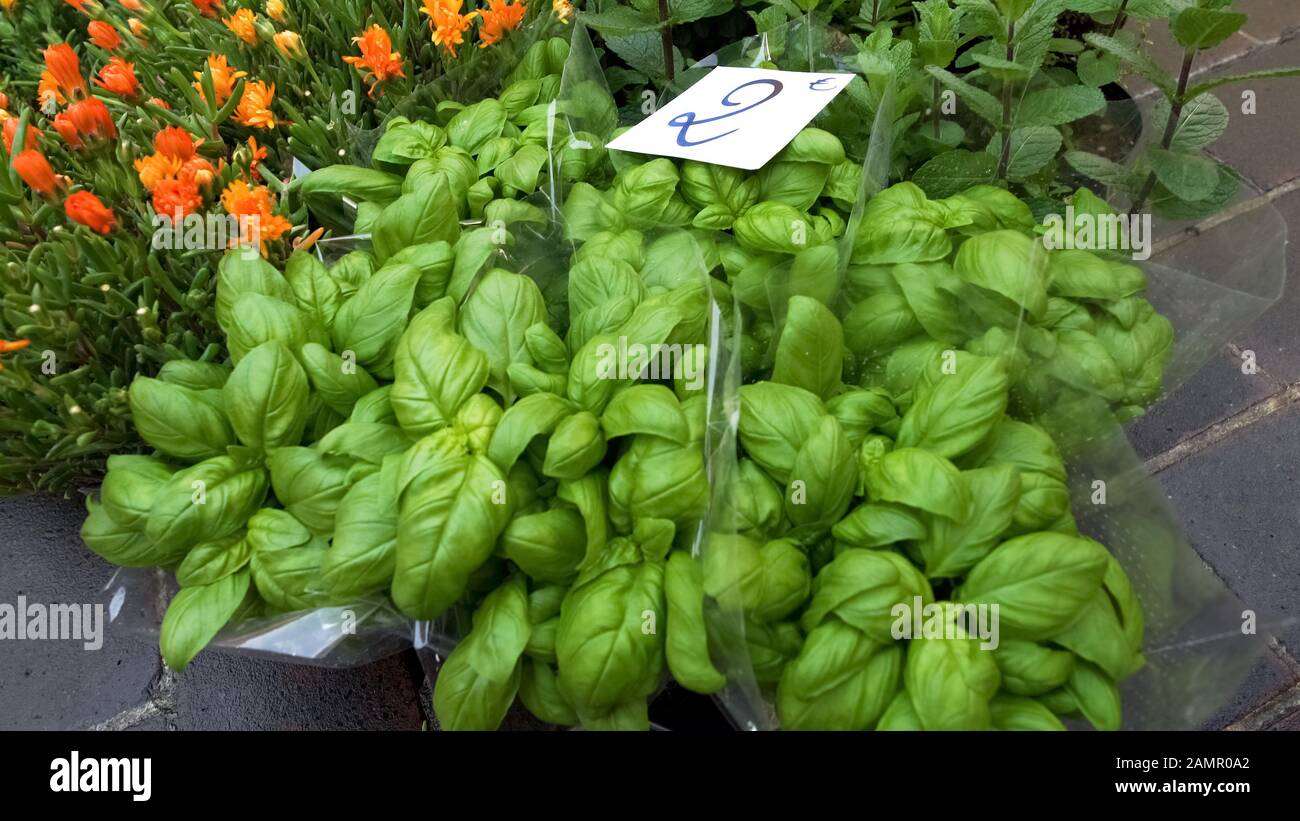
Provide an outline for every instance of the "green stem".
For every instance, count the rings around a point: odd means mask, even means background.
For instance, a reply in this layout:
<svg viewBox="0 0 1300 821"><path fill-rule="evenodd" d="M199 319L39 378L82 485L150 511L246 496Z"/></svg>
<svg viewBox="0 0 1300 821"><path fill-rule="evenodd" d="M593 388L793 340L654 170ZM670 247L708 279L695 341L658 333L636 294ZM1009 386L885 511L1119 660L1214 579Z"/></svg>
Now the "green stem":
<svg viewBox="0 0 1300 821"><path fill-rule="evenodd" d="M659 19L661 23L661 36L667 81L673 83L675 71L674 69L672 28L669 22L670 15L668 0L658 0Z"/></svg>
<svg viewBox="0 0 1300 821"><path fill-rule="evenodd" d="M1109 37L1114 37L1117 32L1124 22L1127 6L1130 0L1122 0L1122 1L1116 12L1116 17L1105 34Z"/></svg>
<svg viewBox="0 0 1300 821"><path fill-rule="evenodd" d="M941 84L937 77L932 80L933 105L932 106L932 119L933 135L936 140L941 139L941 118L940 114L941 102Z"/></svg>
<svg viewBox="0 0 1300 821"><path fill-rule="evenodd" d="M1011 143L1010 139L1012 120L1013 83L1010 79L1004 83L1003 92L1003 112L1001 128L1002 141L998 169L998 179L1003 181L1007 178L1011 156ZM1014 40L1015 36L1015 21L1008 21L1008 27L1006 57L1008 62L1014 62L1015 56Z"/></svg>
<svg viewBox="0 0 1300 821"><path fill-rule="evenodd" d="M1185 52L1176 93L1171 102L1170 113L1161 142L1161 148L1168 150L1172 144L1186 101L1186 95L1196 49L1189 49ZM1131 215L1137 213L1145 204L1154 191L1157 181L1156 173L1151 171L1130 210Z"/></svg>

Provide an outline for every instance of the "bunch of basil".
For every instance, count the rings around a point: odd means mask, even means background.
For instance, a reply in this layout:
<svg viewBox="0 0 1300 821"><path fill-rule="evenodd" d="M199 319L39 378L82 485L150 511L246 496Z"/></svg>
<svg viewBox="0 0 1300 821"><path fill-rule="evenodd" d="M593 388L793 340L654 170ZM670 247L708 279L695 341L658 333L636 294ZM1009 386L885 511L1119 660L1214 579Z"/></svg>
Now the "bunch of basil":
<svg viewBox="0 0 1300 821"><path fill-rule="evenodd" d="M116 458L82 532L91 549L120 564L172 566L181 585L162 625L164 658L181 668L228 622L254 613L307 609L383 592L412 620L472 612L471 626L438 674L433 703L445 728L495 728L516 696L544 721L598 728L641 728L666 668L681 685L707 694L724 687L705 613L738 595L750 626L746 637L763 681L782 682L789 726L871 726L880 713L862 700L907 702L927 727L980 723L1001 680L1010 693L1049 693L1058 712L1077 708L1109 727L1099 696L1139 661L1141 617L1105 549L1071 533L1063 470L1050 437L1021 421L1058 406L1062 384L1127 412L1151 397L1168 343L1134 268L1086 254L1048 254L1026 233L1033 220L1015 197L991 187L936 201L906 183L879 194L850 232L861 172L833 134L809 127L759 173L607 152L600 138L614 115L597 93L564 100L565 118L543 112L559 83L525 76L496 98L446 112L445 123L393 121L375 150L373 169L339 166L312 173L295 190L326 225L370 234L370 251L352 251L330 266L301 251L280 271L237 250L222 260L216 300L230 365L177 361L129 389L134 425L156 455ZM687 378L717 337L755 382L741 390L742 491L730 500L736 516L754 521L692 558L711 494L705 460L707 381ZM1001 656L1018 672L1000 674L957 641L915 651L881 636L878 610L940 590L960 600L1001 603L1009 637ZM610 352L641 347L684 351L676 370L608 369ZM916 667L906 701L887 672ZM1119 647L1103 632L1116 623L1126 631ZM712 337L714 305L727 327ZM563 199L562 211L531 194Z"/></svg>

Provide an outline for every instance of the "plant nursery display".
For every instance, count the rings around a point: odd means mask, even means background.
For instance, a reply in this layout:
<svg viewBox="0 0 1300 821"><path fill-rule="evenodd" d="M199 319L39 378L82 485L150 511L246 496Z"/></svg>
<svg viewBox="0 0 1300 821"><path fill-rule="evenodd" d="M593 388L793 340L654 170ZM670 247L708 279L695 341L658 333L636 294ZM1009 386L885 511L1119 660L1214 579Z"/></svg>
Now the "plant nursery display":
<svg viewBox="0 0 1300 821"><path fill-rule="evenodd" d="M1133 725L1128 688L1147 666L1152 623L1164 635L1201 603L1168 562L1132 561L1160 535L1187 551L1174 525L1151 510L1142 527L1098 529L1076 487L1081 469L1167 393L1179 352L1223 341L1168 309L1169 280L1125 245L1073 241L1079 222L1127 227L1151 216L1172 223L1220 215L1240 196L1241 176L1208 153L1230 119L1213 90L1242 76L1193 81L1193 67L1247 21L1228 0L586 0L429 0L376 4L345 0L16 2L0 12L0 105L6 173L0 174L0 489L85 494L84 545L114 566L161 569L173 591L157 639L169 668L285 625L329 641L338 609L367 613L353 646L389 630L435 660L431 704L442 729L495 729L518 707L552 726L649 730L651 702L668 686L712 696L737 726L814 730L1113 730ZM606 147L675 98L696 106L670 121L680 149L743 132L754 83L784 90L767 70L852 78L758 170ZM696 82L720 65L758 73L719 102L688 97ZM1143 32L1164 20L1185 59L1175 78L1145 52ZM1117 83L1137 75L1157 89L1145 112ZM1222 305L1218 334L1262 313ZM1052 242L1050 224L1068 212L1071 243ZM142 597L145 576L124 575L124 590ZM1281 68L1243 76L1262 81L1300 74ZM287 661L309 655L289 642L274 648Z"/></svg>

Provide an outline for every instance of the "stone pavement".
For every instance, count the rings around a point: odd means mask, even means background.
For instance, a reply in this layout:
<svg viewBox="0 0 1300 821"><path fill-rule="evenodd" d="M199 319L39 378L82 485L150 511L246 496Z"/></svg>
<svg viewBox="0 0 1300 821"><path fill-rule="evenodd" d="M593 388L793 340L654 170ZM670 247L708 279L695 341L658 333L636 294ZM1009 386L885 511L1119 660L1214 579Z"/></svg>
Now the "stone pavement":
<svg viewBox="0 0 1300 821"><path fill-rule="evenodd" d="M1276 306L1130 430L1131 440L1169 496L1202 560L1241 600L1275 627L1269 652L1213 725L1235 729L1300 729L1300 284L1297 280ZM414 653L399 654L361 668L338 670L279 663L224 653L204 653L180 676L163 666L153 638L107 631L103 648L92 653L71 642L5 642L0 648L0 729L418 729L437 726L429 706L429 688ZM79 501L31 497L0 499L0 602L95 602L113 569L83 547L77 535L84 512ZM1262 192L1258 201L1279 209L1293 233L1300 230L1300 153L1297 149L1300 82L1261 81L1247 85L1257 94L1258 113L1238 116L1214 151ZM1295 0L1243 0L1241 7L1252 16L1246 28L1205 59L1200 76L1300 64L1300 3ZM652 719L669 728L722 729L727 725L708 700L676 689L661 696L652 708ZM1243 88L1227 86L1217 92L1235 114L1240 110ZM1292 279L1300 275L1300 244L1292 242L1286 259ZM1176 69L1180 55L1169 49L1156 51L1160 63ZM506 721L513 728L537 727L521 710ZM1253 351L1258 365L1254 374L1242 373L1242 354ZM1137 96L1151 92L1136 81L1130 87Z"/></svg>

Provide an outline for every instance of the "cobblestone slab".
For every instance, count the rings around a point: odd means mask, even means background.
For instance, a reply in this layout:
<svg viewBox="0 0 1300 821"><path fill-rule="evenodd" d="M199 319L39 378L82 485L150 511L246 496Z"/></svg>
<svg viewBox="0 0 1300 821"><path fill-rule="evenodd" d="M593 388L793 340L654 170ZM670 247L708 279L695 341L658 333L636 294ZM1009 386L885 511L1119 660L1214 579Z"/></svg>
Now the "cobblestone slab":
<svg viewBox="0 0 1300 821"><path fill-rule="evenodd" d="M143 703L161 666L154 644L137 636L108 628L108 612L103 613L103 646L97 650L86 650L82 641L0 640L0 729L76 729L104 721L120 711ZM85 548L78 535L85 510L80 501L41 496L0 497L0 603L16 607L23 596L28 605L95 604L101 588L112 575L113 568Z"/></svg>
<svg viewBox="0 0 1300 821"><path fill-rule="evenodd" d="M201 653L176 680L174 725L181 730L420 730L424 719L419 703L418 666L412 653L398 654L362 667L338 669L292 664L218 651Z"/></svg>
<svg viewBox="0 0 1300 821"><path fill-rule="evenodd" d="M1260 625L1269 627L1293 655L1300 655L1300 501L1300 408L1292 405L1238 432L1231 437L1160 472L1157 476L1175 507L1195 549L1246 606L1258 610Z"/></svg>

